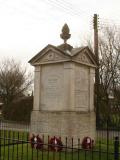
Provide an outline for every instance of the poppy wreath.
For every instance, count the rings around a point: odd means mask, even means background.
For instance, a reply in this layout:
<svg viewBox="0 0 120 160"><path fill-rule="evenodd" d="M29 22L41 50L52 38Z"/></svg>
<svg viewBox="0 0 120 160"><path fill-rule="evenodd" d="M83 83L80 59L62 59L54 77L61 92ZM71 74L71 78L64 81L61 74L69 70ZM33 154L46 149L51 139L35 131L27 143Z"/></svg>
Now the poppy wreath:
<svg viewBox="0 0 120 160"><path fill-rule="evenodd" d="M31 147L37 149L42 149L43 147L43 140L38 136L40 135L36 135L32 134L32 138L31 136L30 139Z"/></svg>
<svg viewBox="0 0 120 160"><path fill-rule="evenodd" d="M61 140L61 138L58 138L54 136L54 137L49 140L49 146L50 150L55 151L57 152L62 150L63 144Z"/></svg>
<svg viewBox="0 0 120 160"><path fill-rule="evenodd" d="M83 141L82 142L82 148L85 149L92 149L94 145L94 140L93 140L89 137L84 137Z"/></svg>

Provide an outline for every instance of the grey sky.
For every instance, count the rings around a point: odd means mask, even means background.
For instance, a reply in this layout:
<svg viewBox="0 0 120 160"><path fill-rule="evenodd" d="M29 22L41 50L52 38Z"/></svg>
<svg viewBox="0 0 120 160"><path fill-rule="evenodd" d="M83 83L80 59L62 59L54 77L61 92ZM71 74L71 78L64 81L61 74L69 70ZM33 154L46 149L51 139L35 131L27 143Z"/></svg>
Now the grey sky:
<svg viewBox="0 0 120 160"><path fill-rule="evenodd" d="M99 14L100 20L100 26L102 25L114 23L118 25L120 24L120 0L0 0L0 58L5 57L11 57L16 58L26 63L30 59L39 51L48 44L58 45L62 43L62 41L59 37L60 31L61 33L61 28L65 22L69 24L71 34L72 36L69 42L73 45L79 45L82 40L91 32L93 32L92 21L94 13Z"/></svg>

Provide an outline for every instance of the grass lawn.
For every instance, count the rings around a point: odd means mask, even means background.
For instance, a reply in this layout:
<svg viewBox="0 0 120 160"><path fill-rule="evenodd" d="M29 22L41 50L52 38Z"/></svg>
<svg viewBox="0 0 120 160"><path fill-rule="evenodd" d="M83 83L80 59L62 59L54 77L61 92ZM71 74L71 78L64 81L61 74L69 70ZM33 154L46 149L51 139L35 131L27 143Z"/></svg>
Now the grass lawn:
<svg viewBox="0 0 120 160"><path fill-rule="evenodd" d="M72 149L61 151L63 152L54 152L43 150L44 151L33 149L32 149L30 144L28 143L17 144L15 143L19 140L22 142L26 142L28 141L29 133L27 132L22 132L2 130L1 132L0 130L0 137L2 137L0 140L0 144L2 145L0 149L1 151L1 155L0 160L105 160L109 159L110 160L114 160L114 153L113 155L114 150L114 146L113 141L109 141L109 146L108 148L106 144L106 140L98 141L96 141L95 148L94 146L93 150L87 150L87 151L80 149L73 149L73 153L72 150ZM7 145L7 144L11 144L12 145ZM14 142L13 140L14 138Z"/></svg>
<svg viewBox="0 0 120 160"><path fill-rule="evenodd" d="M4 145L16 143L18 139L19 140L27 141L29 137L29 133L27 132L25 132L21 131L23 132L18 131L20 132L16 131L2 130L0 130L0 137L2 137L0 143L1 145L5 144ZM14 142L13 140L14 138Z"/></svg>
<svg viewBox="0 0 120 160"><path fill-rule="evenodd" d="M65 151L59 152L43 151L38 150L34 149L32 149L30 144L15 144L17 145L2 146L1 149L1 158L0 160L79 160L107 160L107 154L108 153L104 152L104 149L102 145L101 152L96 151L99 149L95 148L94 150L90 150L86 151L81 149L79 151L74 149L73 152L67 150ZM114 158L113 151L112 147L111 149L109 149L108 159L111 160L115 159Z"/></svg>

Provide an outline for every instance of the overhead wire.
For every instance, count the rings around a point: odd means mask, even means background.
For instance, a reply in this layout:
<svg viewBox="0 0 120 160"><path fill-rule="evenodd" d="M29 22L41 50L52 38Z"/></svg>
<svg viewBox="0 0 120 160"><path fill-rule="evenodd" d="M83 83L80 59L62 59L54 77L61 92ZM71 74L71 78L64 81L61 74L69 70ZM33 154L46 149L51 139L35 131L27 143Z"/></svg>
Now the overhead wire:
<svg viewBox="0 0 120 160"><path fill-rule="evenodd" d="M43 23L44 19L44 18L37 16L32 13L31 13L28 11L22 8L14 6L15 5L11 5L3 3L2 4L2 5L8 8L14 10L12 11L16 11L21 14L29 16L29 18L40 23L41 20ZM2 6L1 5L1 7L2 7Z"/></svg>
<svg viewBox="0 0 120 160"><path fill-rule="evenodd" d="M72 12L69 8L67 8L64 6L60 4L58 5L59 4L52 2L54 1L49 0L45 0L43 1L56 9L59 9L60 11L64 11L63 12L68 14L72 16L80 16L78 14L74 13L73 14L73 10Z"/></svg>
<svg viewBox="0 0 120 160"><path fill-rule="evenodd" d="M81 14L82 14L84 13L82 13L78 10L74 9L71 3L68 3L68 4L62 1L62 2L58 0L44 0L44 2L52 6L52 7L56 7L55 8L63 11L72 16L81 16ZM84 14L86 14L85 11L81 11L85 13Z"/></svg>
<svg viewBox="0 0 120 160"><path fill-rule="evenodd" d="M78 7L73 4L69 2L58 0L49 0L52 1L57 4L60 5L62 5L64 7L65 5L66 9L68 9L74 13L80 16L82 14L89 14L87 12L80 9L81 8L77 9Z"/></svg>
<svg viewBox="0 0 120 160"><path fill-rule="evenodd" d="M89 14L88 12L81 10L75 8L79 8L74 6L76 5L72 5L72 3L64 1L58 0L43 0L45 1L39 0L39 3L40 1L44 3L44 2L57 9L61 10L66 13L72 16L76 16L79 17L83 14L88 16ZM37 15L35 10L35 8L33 12L32 10L33 8L31 4L27 3L26 2L26 7L30 9L30 11L26 10L22 8L7 4L4 4L2 1L2 5L4 5L11 8L11 9L16 10L18 11L16 12L20 12L20 13L28 15L31 19L32 17L32 20L36 20L38 22L42 21L43 23L44 19L44 18L40 16L39 15L38 11L37 10ZM115 20L113 19L110 19L102 18L100 16L99 21L100 21L99 24L99 30L101 26L102 27L109 25L114 25L114 24L120 27L120 23L117 22L119 21L115 22ZM39 7L37 7L37 5L33 5L38 8L39 11ZM52 20L57 20L53 18L53 16L50 17L54 19ZM113 20L114 20L115 23L113 23ZM92 23L93 25L93 22Z"/></svg>
<svg viewBox="0 0 120 160"><path fill-rule="evenodd" d="M82 10L81 12L78 10L74 8L72 4L67 2L67 4L65 1L55 0L44 0L44 2L48 4L57 9L61 10L66 13L72 16L75 16L80 17L82 13L89 15L89 13L86 13L86 12ZM28 16L34 20L41 21L41 20L44 21L44 18L41 18L41 16L37 16L40 14L34 14L33 10L32 13L26 10L25 10L22 8L7 4L2 4L5 5L8 7L9 7L14 10L17 10L17 12L21 12L20 13L28 15ZM29 4L29 8L33 9L32 6L31 8ZM54 19L52 15L51 18L52 18L55 20L57 19ZM39 1L40 3L40 0Z"/></svg>
<svg viewBox="0 0 120 160"><path fill-rule="evenodd" d="M90 13L86 12L82 10L74 9L75 6L73 7L72 3L68 3L64 1L58 0L44 0L44 3L48 4L53 7L53 8L58 9L61 11L63 11L63 12L68 14L72 16L73 17L77 16L75 17L79 18L82 17L80 16L84 14L85 15L87 16L85 17L91 16Z"/></svg>
<svg viewBox="0 0 120 160"><path fill-rule="evenodd" d="M113 19L109 18L110 19L106 18L103 18L99 17L99 14L98 17L98 30L100 30L105 27L112 26L112 27L116 27L116 29L118 29L120 28L120 23L118 23L120 20L117 20L117 23L116 20L117 19ZM90 21L90 26L92 26L91 28L93 29L93 21L94 20ZM118 30L116 30L116 31L117 31Z"/></svg>
<svg viewBox="0 0 120 160"><path fill-rule="evenodd" d="M106 21L107 22L101 21L99 23L99 29L101 29L105 27L110 27L108 26L113 27L115 27L117 33L119 31L120 33L120 24L118 23L114 23L116 22L111 23Z"/></svg>

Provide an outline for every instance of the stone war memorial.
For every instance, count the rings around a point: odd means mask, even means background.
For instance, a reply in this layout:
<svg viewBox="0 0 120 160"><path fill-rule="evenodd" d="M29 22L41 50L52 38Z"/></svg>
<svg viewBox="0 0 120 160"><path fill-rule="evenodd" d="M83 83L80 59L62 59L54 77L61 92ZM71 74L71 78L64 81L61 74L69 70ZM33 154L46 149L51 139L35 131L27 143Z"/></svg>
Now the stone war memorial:
<svg viewBox="0 0 120 160"><path fill-rule="evenodd" d="M81 140L86 136L88 136L95 140L96 128L96 116L94 110L94 80L96 64L95 60L95 56L90 49L86 46L84 47L74 48L66 42L71 37L68 26L65 24L62 29L60 36L64 41L60 46L54 46L49 44L30 60L29 63L35 67L34 84L34 105L33 110L31 114L31 133L47 136L67 137L69 138L73 137L75 142L79 137Z"/></svg>

